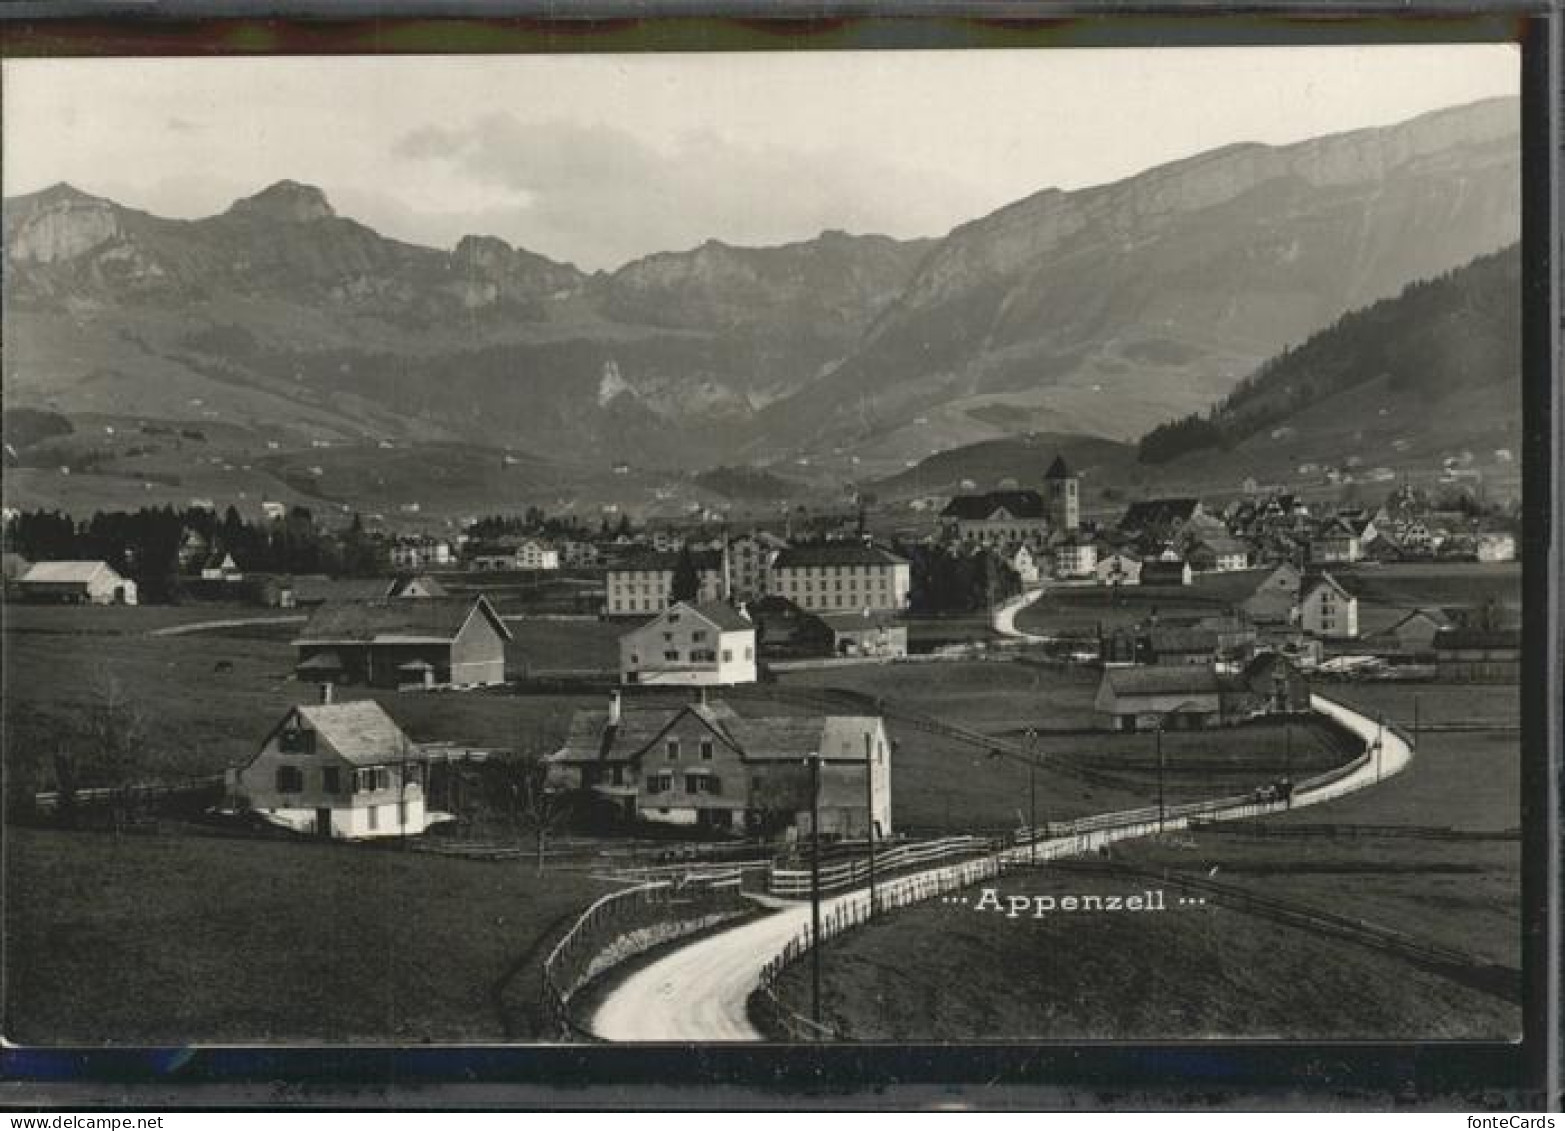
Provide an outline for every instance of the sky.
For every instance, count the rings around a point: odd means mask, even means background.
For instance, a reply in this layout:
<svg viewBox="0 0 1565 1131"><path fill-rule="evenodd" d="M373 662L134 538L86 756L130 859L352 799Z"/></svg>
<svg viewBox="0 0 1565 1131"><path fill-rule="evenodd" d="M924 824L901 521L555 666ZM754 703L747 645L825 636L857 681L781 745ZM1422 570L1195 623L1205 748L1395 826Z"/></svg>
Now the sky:
<svg viewBox="0 0 1565 1131"><path fill-rule="evenodd" d="M826 229L931 237L1037 191L1108 183L1164 162L1237 141L1284 143L1349 129L1393 123L1438 108L1518 92L1519 54L1512 45L966 51L310 58L6 60L3 65L4 194L11 196L61 182L163 216L193 218L224 211L232 202L284 177L322 187L338 213L410 242L450 248L464 234L485 234L590 270L715 239L737 245L768 245L810 238Z"/></svg>

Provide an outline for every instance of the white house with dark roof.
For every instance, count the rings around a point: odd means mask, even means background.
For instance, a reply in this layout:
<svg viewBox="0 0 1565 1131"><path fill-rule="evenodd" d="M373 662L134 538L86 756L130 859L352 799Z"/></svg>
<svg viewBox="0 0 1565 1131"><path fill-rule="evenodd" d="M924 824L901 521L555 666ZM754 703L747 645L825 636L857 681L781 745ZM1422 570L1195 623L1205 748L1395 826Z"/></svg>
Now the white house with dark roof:
<svg viewBox="0 0 1565 1131"><path fill-rule="evenodd" d="M900 612L906 609L910 585L910 562L882 547L854 542L845 542L808 546L794 546L780 552L772 564L772 591L809 612Z"/></svg>
<svg viewBox="0 0 1565 1131"><path fill-rule="evenodd" d="M821 831L825 835L863 838L872 817L877 837L891 834L891 744L880 716L741 716L721 702L651 707L624 707L616 693L605 710L577 711L564 745L550 757L570 786L588 791L628 819L773 835L791 828L802 834L810 830L809 753L821 755L820 790Z"/></svg>
<svg viewBox="0 0 1565 1131"><path fill-rule="evenodd" d="M1359 635L1358 618L1358 598L1328 573L1322 573L1303 582L1299 602L1299 625L1306 632L1327 639L1353 639Z"/></svg>
<svg viewBox="0 0 1565 1131"><path fill-rule="evenodd" d="M757 675L755 626L747 616L723 601L696 604L680 602L620 637L620 681L625 684L703 686L723 686L756 682Z"/></svg>
<svg viewBox="0 0 1565 1131"><path fill-rule="evenodd" d="M22 600L47 603L110 605L137 605L137 587L135 582L122 576L104 561L43 561L32 564L15 583L17 595Z"/></svg>
<svg viewBox="0 0 1565 1131"><path fill-rule="evenodd" d="M291 708L267 735L256 754L232 777L241 806L284 828L330 838L363 838L421 834L431 822L425 806L425 763L419 750L377 702L368 700L338 703L328 702Z"/></svg>

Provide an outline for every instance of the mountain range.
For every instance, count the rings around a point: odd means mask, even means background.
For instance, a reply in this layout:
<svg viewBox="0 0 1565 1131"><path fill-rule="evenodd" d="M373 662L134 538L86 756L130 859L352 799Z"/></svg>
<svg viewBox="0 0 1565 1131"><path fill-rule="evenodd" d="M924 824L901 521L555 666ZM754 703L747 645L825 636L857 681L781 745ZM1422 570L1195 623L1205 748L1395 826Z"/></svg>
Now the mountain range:
<svg viewBox="0 0 1565 1131"><path fill-rule="evenodd" d="M282 450L319 444L458 443L520 452L566 465L628 463L683 469L750 463L831 482L894 471L942 449L1034 432L1131 440L1160 422L1208 407L1273 356L1360 307L1517 240L1519 229L1518 103L1502 98L1288 146L1230 145L1099 187L1042 191L928 241L830 232L785 247L741 248L714 241L591 274L484 235L467 236L447 251L390 239L336 212L321 190L286 180L196 221L161 218L63 185L4 201L6 406L49 409L75 420L222 424Z"/></svg>

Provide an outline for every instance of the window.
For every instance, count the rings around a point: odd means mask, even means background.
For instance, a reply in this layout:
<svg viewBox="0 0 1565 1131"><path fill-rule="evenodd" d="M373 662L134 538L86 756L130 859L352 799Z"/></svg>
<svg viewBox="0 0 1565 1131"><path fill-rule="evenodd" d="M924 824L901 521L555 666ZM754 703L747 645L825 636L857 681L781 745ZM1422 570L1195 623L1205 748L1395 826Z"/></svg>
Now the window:
<svg viewBox="0 0 1565 1131"><path fill-rule="evenodd" d="M388 767L370 767L356 770L354 776L354 792L372 792L390 788L390 775Z"/></svg>
<svg viewBox="0 0 1565 1131"><path fill-rule="evenodd" d="M340 773L338 767L325 767L322 772L322 786L324 791L330 793L337 793L340 789Z"/></svg>
<svg viewBox="0 0 1565 1131"><path fill-rule="evenodd" d="M745 651L745 660L753 660L753 647L746 646Z"/></svg>
<svg viewBox="0 0 1565 1131"><path fill-rule="evenodd" d="M722 649L722 662L726 663L732 661L733 657L733 653L731 649Z"/></svg>
<svg viewBox="0 0 1565 1131"><path fill-rule="evenodd" d="M702 739L700 743L700 756L703 761L709 761L713 760L714 754L714 748L712 740L708 739Z"/></svg>
<svg viewBox="0 0 1565 1131"><path fill-rule="evenodd" d="M367 815L367 828L372 831L378 830L379 824L379 807L375 806L371 806L366 809Z"/></svg>
<svg viewBox="0 0 1565 1131"><path fill-rule="evenodd" d="M625 766L617 764L612 767L612 783L615 785L624 785L624 774Z"/></svg>
<svg viewBox="0 0 1565 1131"><path fill-rule="evenodd" d="M302 792L303 786L303 772L297 767L285 766L279 767L276 773L276 791L281 794L290 794Z"/></svg>
<svg viewBox="0 0 1565 1131"><path fill-rule="evenodd" d="M663 660L671 662L678 662L680 658L680 653L676 650L668 650L663 653Z"/></svg>
<svg viewBox="0 0 1565 1131"><path fill-rule="evenodd" d="M691 634L691 638L692 642L704 642L706 638L706 632L703 630L694 630Z"/></svg>
<svg viewBox="0 0 1565 1131"><path fill-rule="evenodd" d="M672 738L667 740L665 745L666 757L668 761L678 761L680 754L680 741L676 738Z"/></svg>
<svg viewBox="0 0 1565 1131"><path fill-rule="evenodd" d="M314 732L300 727L295 724L284 729L279 736L279 752L287 754L297 754L308 755L314 753Z"/></svg>

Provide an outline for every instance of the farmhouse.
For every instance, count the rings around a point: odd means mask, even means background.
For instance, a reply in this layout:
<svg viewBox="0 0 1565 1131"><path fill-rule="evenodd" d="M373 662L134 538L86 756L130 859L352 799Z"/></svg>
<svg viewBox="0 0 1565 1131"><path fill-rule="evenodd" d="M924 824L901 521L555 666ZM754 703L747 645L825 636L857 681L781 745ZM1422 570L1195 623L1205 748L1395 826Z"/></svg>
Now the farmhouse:
<svg viewBox="0 0 1565 1131"><path fill-rule="evenodd" d="M418 835L431 823L425 807L423 759L421 753L382 708L372 700L335 703L292 707L269 733L256 754L237 773L235 780L241 805L279 825L323 837L350 838Z"/></svg>
<svg viewBox="0 0 1565 1131"><path fill-rule="evenodd" d="M137 587L135 582L123 577L103 561L45 561L32 564L15 583L18 597L26 602L108 605L137 605Z"/></svg>
<svg viewBox="0 0 1565 1131"><path fill-rule="evenodd" d="M906 607L910 583L910 562L880 547L859 543L844 542L786 549L779 554L771 567L775 594L788 598L801 608L813 612L838 612L849 611L900 612Z"/></svg>
<svg viewBox="0 0 1565 1131"><path fill-rule="evenodd" d="M529 539L518 545L514 552L516 568L524 570L556 570L560 568L559 552L557 548L539 541Z"/></svg>
<svg viewBox="0 0 1565 1131"><path fill-rule="evenodd" d="M444 586L427 574L411 574L397 577L391 581L384 596L392 598L414 599L443 598L450 595Z"/></svg>
<svg viewBox="0 0 1565 1131"><path fill-rule="evenodd" d="M616 616L656 613L670 604L674 575L680 560L680 552L643 552L610 566L606 574L606 614ZM699 581L698 604L724 599L722 554L712 551L694 551L691 556Z"/></svg>
<svg viewBox="0 0 1565 1131"><path fill-rule="evenodd" d="M1215 668L1209 666L1109 667L1102 674L1094 705L1103 729L1121 731L1156 729L1194 729L1220 725L1224 719L1221 682Z"/></svg>
<svg viewBox="0 0 1565 1131"><path fill-rule="evenodd" d="M1254 649L1256 634L1254 628L1240 621L1223 617L1212 617L1185 624L1167 624L1154 626L1147 633L1145 652L1156 665L1209 665L1219 660L1247 659Z"/></svg>
<svg viewBox="0 0 1565 1131"><path fill-rule="evenodd" d="M380 687L496 685L505 682L504 644L512 638L511 633L485 597L470 598L389 599L324 604L315 611L294 643L298 653L296 670L300 678L320 682L354 683Z"/></svg>
<svg viewBox="0 0 1565 1131"><path fill-rule="evenodd" d="M1001 552L1002 560L1014 570L1024 586L1033 586L1039 582L1041 575L1037 558L1033 549L1024 543L1014 543Z"/></svg>
<svg viewBox="0 0 1565 1131"><path fill-rule="evenodd" d="M1433 643L1438 679L1458 682L1495 683L1519 682L1521 670L1521 635L1518 629L1489 629L1447 628L1436 634Z"/></svg>
<svg viewBox="0 0 1565 1131"><path fill-rule="evenodd" d="M756 628L747 616L721 601L695 605L680 601L641 626L620 636L620 679L627 684L718 686L756 682Z"/></svg>
<svg viewBox="0 0 1565 1131"><path fill-rule="evenodd" d="M1236 680L1232 681L1238 693L1248 692L1251 701L1247 704L1251 709L1272 713L1301 713L1310 710L1310 689L1307 679L1298 665L1287 657L1277 652L1267 651L1256 654L1245 666Z"/></svg>
<svg viewBox="0 0 1565 1131"><path fill-rule="evenodd" d="M950 501L940 515L942 527L948 537L967 542L985 545L1001 545L1017 541L1041 544L1050 529L1045 500L1034 490L1008 490L976 495L959 495Z"/></svg>
<svg viewBox="0 0 1565 1131"><path fill-rule="evenodd" d="M1299 624L1304 631L1326 639L1350 639L1358 637L1358 598L1328 573L1322 573L1302 584L1299 608Z"/></svg>
<svg viewBox="0 0 1565 1131"><path fill-rule="evenodd" d="M791 830L808 832L811 807L809 753L821 755L820 794L821 831L825 836L864 837L872 816L876 836L891 834L891 745L882 719L877 716L741 717L723 702L703 702L674 707L622 708L618 694L612 696L607 710L577 711L564 746L551 756L570 784L602 798L621 818L765 835Z"/></svg>

